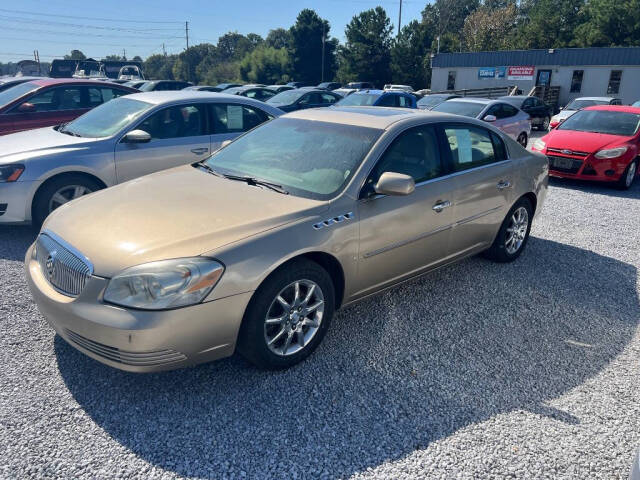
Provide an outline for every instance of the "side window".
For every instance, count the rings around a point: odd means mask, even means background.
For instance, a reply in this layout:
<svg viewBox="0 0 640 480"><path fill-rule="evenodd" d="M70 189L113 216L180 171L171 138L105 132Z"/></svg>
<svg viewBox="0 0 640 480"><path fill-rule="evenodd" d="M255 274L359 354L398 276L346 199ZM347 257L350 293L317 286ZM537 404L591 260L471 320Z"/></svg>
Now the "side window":
<svg viewBox="0 0 640 480"><path fill-rule="evenodd" d="M476 167L493 163L498 161L499 157L495 151L492 137L489 131L477 127L457 126L445 127L445 134L451 154L453 171L461 171ZM501 155L506 152L497 152Z"/></svg>
<svg viewBox="0 0 640 480"><path fill-rule="evenodd" d="M621 70L612 70L610 74L609 85L608 83L607 94L619 94L621 80L622 72Z"/></svg>
<svg viewBox="0 0 640 480"><path fill-rule="evenodd" d="M308 105L312 103L312 94L306 94L301 97L301 99L297 102L301 105Z"/></svg>
<svg viewBox="0 0 640 480"><path fill-rule="evenodd" d="M79 87L64 87L49 90L35 95L26 100L24 103L31 103L36 107L35 112L41 112L58 111L79 109L84 108L82 104L82 95Z"/></svg>
<svg viewBox="0 0 640 480"><path fill-rule="evenodd" d="M409 108L410 106L410 102L408 98L404 96L400 95L398 95L397 98L397 103L399 107Z"/></svg>
<svg viewBox="0 0 640 480"><path fill-rule="evenodd" d="M261 111L248 106L216 103L212 105L213 134L238 133L247 131L261 124L267 119L265 114Z"/></svg>
<svg viewBox="0 0 640 480"><path fill-rule="evenodd" d="M333 95L322 93L321 96L323 105L324 104L332 104L336 102L338 100Z"/></svg>
<svg viewBox="0 0 640 480"><path fill-rule="evenodd" d="M441 160L436 133L433 127L427 126L422 126L409 129L396 138L382 156L368 177L365 187L368 191L374 186L384 172L393 172L405 174L411 176L416 183L441 176L444 171Z"/></svg>
<svg viewBox="0 0 640 480"><path fill-rule="evenodd" d="M495 153L496 161L500 161L508 159L506 148L502 139L494 132L490 132L491 137Z"/></svg>
<svg viewBox="0 0 640 480"><path fill-rule="evenodd" d="M126 91L117 89L109 88L101 88L102 98L102 102L106 102L114 98L129 94Z"/></svg>
<svg viewBox="0 0 640 480"><path fill-rule="evenodd" d="M501 109L499 104L490 107L487 111L483 116L483 118L487 116L488 115L492 115L496 117L498 119L502 118L502 109Z"/></svg>
<svg viewBox="0 0 640 480"><path fill-rule="evenodd" d="M522 105L522 109L529 108L536 106L534 100L529 98L524 101Z"/></svg>
<svg viewBox="0 0 640 480"><path fill-rule="evenodd" d="M381 98L377 104L379 106L389 107L393 107L396 106L395 97L397 96L393 95L385 95L385 96Z"/></svg>
<svg viewBox="0 0 640 480"><path fill-rule="evenodd" d="M514 116L519 112L516 108L511 105L507 104L500 104L500 110L501 116L497 117L500 118L509 118Z"/></svg>
<svg viewBox="0 0 640 480"><path fill-rule="evenodd" d="M572 74L572 78L571 82L570 91L572 93L577 93L581 92L581 87L583 79L584 71L582 70L574 70Z"/></svg>
<svg viewBox="0 0 640 480"><path fill-rule="evenodd" d="M153 114L136 127L149 133L153 139L163 139L176 138L206 135L206 107L203 105L180 105L165 108Z"/></svg>
<svg viewBox="0 0 640 480"><path fill-rule="evenodd" d="M97 88L90 87L88 90L89 105L90 107L94 107L99 105L103 103L103 100L102 93L101 89Z"/></svg>
<svg viewBox="0 0 640 480"><path fill-rule="evenodd" d="M257 98L259 91L257 90L248 90L245 94L246 97L251 98Z"/></svg>

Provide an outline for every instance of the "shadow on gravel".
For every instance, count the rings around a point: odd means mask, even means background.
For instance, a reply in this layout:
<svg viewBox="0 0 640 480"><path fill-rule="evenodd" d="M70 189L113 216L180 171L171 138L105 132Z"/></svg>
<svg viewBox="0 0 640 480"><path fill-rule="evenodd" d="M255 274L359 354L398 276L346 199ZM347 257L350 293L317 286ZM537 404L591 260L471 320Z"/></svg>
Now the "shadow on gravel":
<svg viewBox="0 0 640 480"><path fill-rule="evenodd" d="M145 375L123 373L87 358L56 336L55 346L60 372L73 396L90 417L119 443L154 465L187 476L214 478L232 470L236 478L244 472L248 478L342 477L403 457L466 426L508 411L524 410L574 424L580 419L545 404L594 376L619 354L633 335L640 315L636 290L637 268L589 251L533 237L524 255L514 264L498 265L475 257L340 311L321 347L308 361L286 372L261 372L237 357L187 370Z"/></svg>
<svg viewBox="0 0 640 480"><path fill-rule="evenodd" d="M611 185L600 182L593 182L553 177L549 177L549 185L554 187L567 188L577 190L591 194L599 194L611 197L635 199L640 200L640 177L637 178L631 188L627 190L620 190Z"/></svg>
<svg viewBox="0 0 640 480"><path fill-rule="evenodd" d="M35 239L37 234L31 226L0 226L0 260L23 261L28 248Z"/></svg>

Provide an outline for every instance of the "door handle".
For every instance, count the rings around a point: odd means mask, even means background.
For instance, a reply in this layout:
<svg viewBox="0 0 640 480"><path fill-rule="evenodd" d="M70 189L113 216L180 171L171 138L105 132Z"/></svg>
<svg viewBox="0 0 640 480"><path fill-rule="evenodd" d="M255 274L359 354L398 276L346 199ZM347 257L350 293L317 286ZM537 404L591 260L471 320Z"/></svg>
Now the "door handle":
<svg viewBox="0 0 640 480"><path fill-rule="evenodd" d="M506 181L502 180L497 184L497 188L500 190L502 190L511 186L511 182L510 181Z"/></svg>
<svg viewBox="0 0 640 480"><path fill-rule="evenodd" d="M451 202L447 200L448 201L440 201L433 206L432 209L433 210L438 213L442 212L445 208L447 208L451 206Z"/></svg>
<svg viewBox="0 0 640 480"><path fill-rule="evenodd" d="M205 147L201 148L197 148L191 149L191 152L197 155L203 154L209 151L209 149Z"/></svg>

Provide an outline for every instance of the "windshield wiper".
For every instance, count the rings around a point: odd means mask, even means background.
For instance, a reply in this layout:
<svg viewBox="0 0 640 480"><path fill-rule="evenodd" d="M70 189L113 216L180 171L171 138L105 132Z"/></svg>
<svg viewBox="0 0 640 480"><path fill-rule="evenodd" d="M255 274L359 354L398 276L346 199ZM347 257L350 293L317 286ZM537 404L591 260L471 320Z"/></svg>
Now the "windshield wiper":
<svg viewBox="0 0 640 480"><path fill-rule="evenodd" d="M226 174L222 174L224 178L226 178L230 180L243 181L252 186L263 186L279 193L287 195L290 193L280 185L263 180L254 177L246 176L241 176Z"/></svg>
<svg viewBox="0 0 640 480"><path fill-rule="evenodd" d="M210 173L216 176L223 177L224 179L224 175L219 172L215 170L206 163L205 164L205 160L201 160L203 161L196 162L194 165L202 168L209 173Z"/></svg>
<svg viewBox="0 0 640 480"><path fill-rule="evenodd" d="M77 137L81 137L81 135L77 133L72 131L65 128L67 124L65 123L66 124L62 124L58 130L59 133L67 134L68 135Z"/></svg>

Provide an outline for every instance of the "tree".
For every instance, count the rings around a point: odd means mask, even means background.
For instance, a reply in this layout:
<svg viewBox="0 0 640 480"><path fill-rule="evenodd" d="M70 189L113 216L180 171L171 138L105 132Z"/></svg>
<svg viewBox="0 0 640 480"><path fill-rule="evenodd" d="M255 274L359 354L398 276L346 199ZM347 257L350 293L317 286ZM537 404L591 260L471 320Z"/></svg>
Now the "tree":
<svg viewBox="0 0 640 480"><path fill-rule="evenodd" d="M283 48L290 48L291 44L291 36L288 30L281 28L277 28L269 31L265 41L266 46L278 49Z"/></svg>
<svg viewBox="0 0 640 480"><path fill-rule="evenodd" d="M391 69L394 82L411 85L415 88L424 88L430 83L430 48L433 40L432 33L422 24L415 20L404 27L391 48Z"/></svg>
<svg viewBox="0 0 640 480"><path fill-rule="evenodd" d="M324 64L324 79L331 79L335 76L336 66L335 54L338 40L329 38L330 26L328 21L321 18L312 10L304 9L299 14L294 25L290 28L290 51L292 70L295 74L295 80L307 83L316 83L321 80ZM324 44L324 59L323 56L323 42Z"/></svg>
<svg viewBox="0 0 640 480"><path fill-rule="evenodd" d="M155 54L147 58L144 62L143 67L146 77L152 79L165 79L172 80L174 79L173 72L173 66L177 59L177 55L169 55Z"/></svg>
<svg viewBox="0 0 640 480"><path fill-rule="evenodd" d="M182 80L194 82L198 82L197 68L205 58L215 56L216 47L214 45L207 43L203 43L191 47L180 53L175 63L172 68L174 78L178 80Z"/></svg>
<svg viewBox="0 0 640 480"><path fill-rule="evenodd" d="M516 26L518 12L515 4L511 4L493 10L484 6L476 10L466 18L464 25L463 32L464 45L468 51L484 51L510 49L514 47L514 37Z"/></svg>
<svg viewBox="0 0 640 480"><path fill-rule="evenodd" d="M65 54L64 59L71 60L84 60L87 58L83 53L82 51L75 49L71 51L70 55L66 55Z"/></svg>
<svg viewBox="0 0 640 480"><path fill-rule="evenodd" d="M584 4L584 0L523 0L521 4L521 13L522 21L518 29L517 40L517 47L522 49L559 48L571 46L574 42L575 31L580 21L579 12Z"/></svg>
<svg viewBox="0 0 640 480"><path fill-rule="evenodd" d="M383 7L377 7L355 15L345 29L346 44L340 48L340 68L337 76L344 82L359 80L376 82L380 84L388 83L391 79L390 65L391 61L391 47L392 41L391 36L393 27Z"/></svg>
<svg viewBox="0 0 640 480"><path fill-rule="evenodd" d="M289 74L290 64L288 52L285 48L276 49L272 47L261 46L246 55L240 64L240 74L243 80L253 83L275 84L289 79Z"/></svg>
<svg viewBox="0 0 640 480"><path fill-rule="evenodd" d="M139 56L137 55L132 58L132 61L137 62L143 62L143 59Z"/></svg>
<svg viewBox="0 0 640 480"><path fill-rule="evenodd" d="M479 0L436 0L435 2L426 6L422 13L422 24L431 31L434 39L434 51L437 51L437 40L440 36L440 52L457 51L462 49L462 39L460 35L462 31L466 18L478 8L480 4Z"/></svg>
<svg viewBox="0 0 640 480"><path fill-rule="evenodd" d="M575 42L577 46L640 46L640 0L589 0L583 10L584 20L576 29Z"/></svg>
<svg viewBox="0 0 640 480"><path fill-rule="evenodd" d="M220 61L241 60L245 54L252 50L254 47L254 43L248 38L243 35L236 32L229 32L219 38L217 45L217 56Z"/></svg>
<svg viewBox="0 0 640 480"><path fill-rule="evenodd" d="M111 61L126 61L126 58L116 54L111 54L113 55L106 55L108 56L104 57L104 60Z"/></svg>

